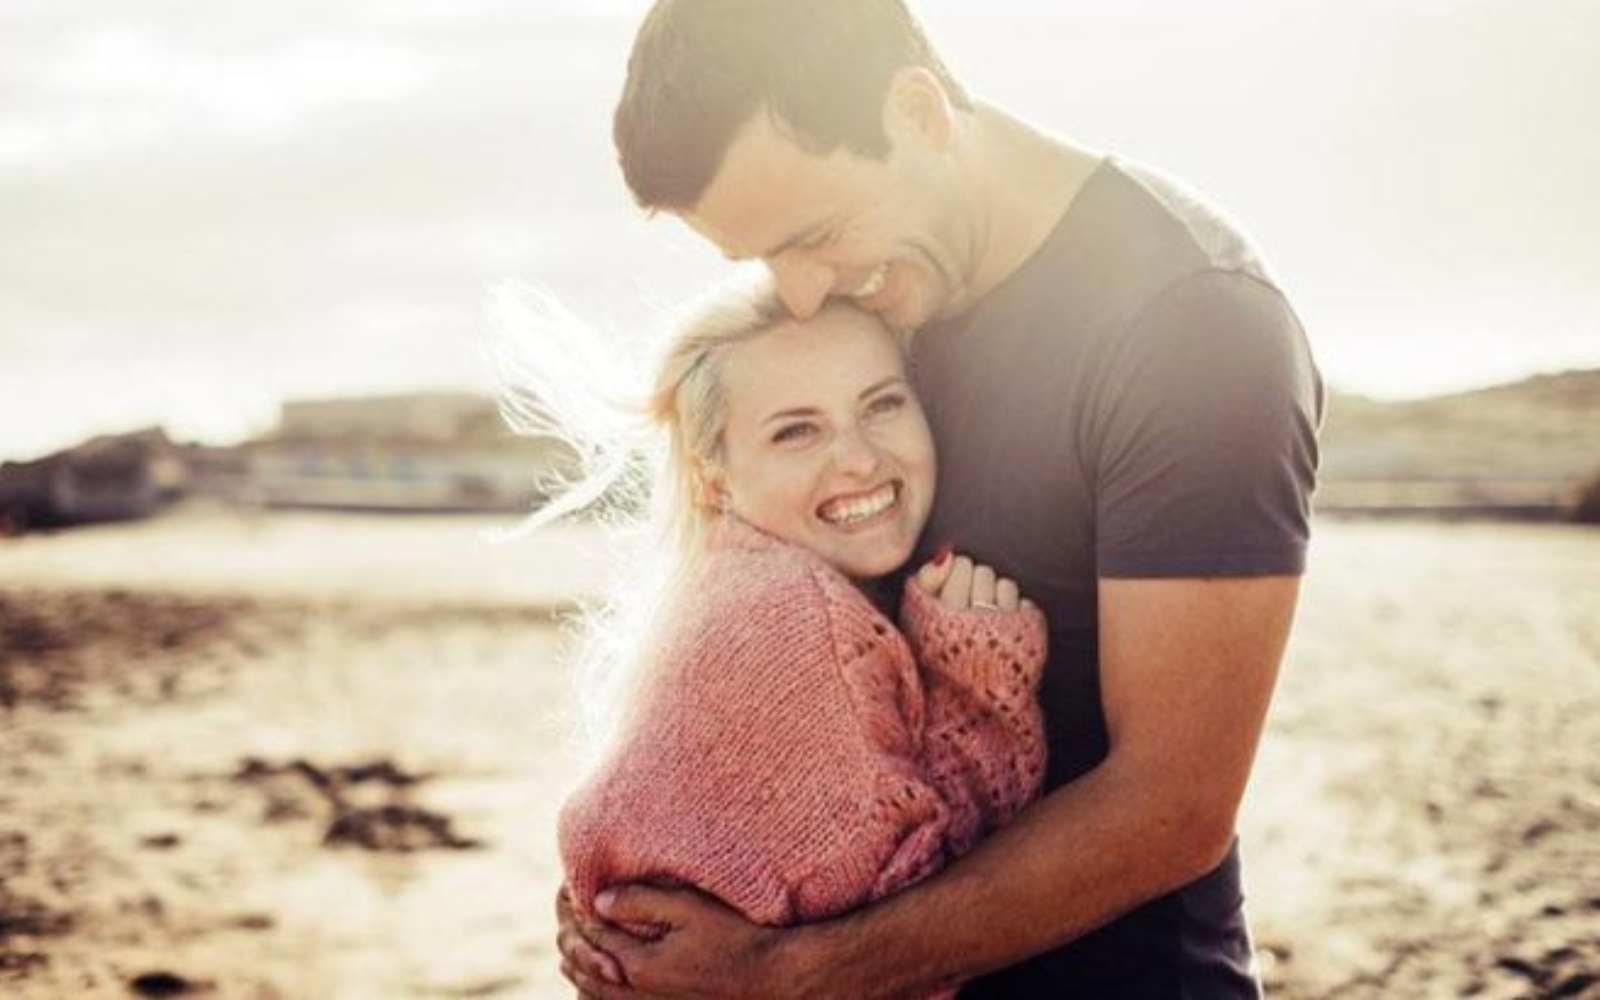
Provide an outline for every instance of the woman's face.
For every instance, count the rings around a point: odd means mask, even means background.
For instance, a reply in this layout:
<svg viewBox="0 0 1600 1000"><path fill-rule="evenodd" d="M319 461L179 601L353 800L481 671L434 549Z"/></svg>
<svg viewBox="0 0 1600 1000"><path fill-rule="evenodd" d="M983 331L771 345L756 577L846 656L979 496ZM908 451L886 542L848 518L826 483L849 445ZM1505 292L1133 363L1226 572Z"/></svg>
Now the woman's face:
<svg viewBox="0 0 1600 1000"><path fill-rule="evenodd" d="M847 306L831 306L810 319L786 323L724 352L719 372L727 406L722 465L712 480L734 513L766 532L813 551L848 576L861 580L884 575L906 562L930 512L935 480L935 458L929 429L907 379L904 361L893 335L869 314Z"/></svg>

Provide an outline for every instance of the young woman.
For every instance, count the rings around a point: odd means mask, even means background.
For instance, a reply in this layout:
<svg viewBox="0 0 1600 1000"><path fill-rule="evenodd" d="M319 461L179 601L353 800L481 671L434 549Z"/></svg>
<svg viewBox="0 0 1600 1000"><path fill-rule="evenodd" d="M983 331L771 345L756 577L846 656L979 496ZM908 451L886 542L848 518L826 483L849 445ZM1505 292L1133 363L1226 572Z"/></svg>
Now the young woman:
<svg viewBox="0 0 1600 1000"><path fill-rule="evenodd" d="M635 882L695 886L756 921L775 925L818 920L849 910L929 875L1014 814L1037 794L1045 760L1042 722L1034 696L1045 654L1044 619L1013 583L944 549L904 584L899 629L885 616L886 579L908 560L932 505L935 455L896 337L865 311L834 303L804 322L789 317L768 286L732 286L675 334L654 383L648 414L668 445L657 485L658 515L671 527L673 570L661 592L619 598L652 603L651 626L625 655L633 660L628 709L604 759L561 811L559 838L571 899L582 913L607 886Z"/></svg>

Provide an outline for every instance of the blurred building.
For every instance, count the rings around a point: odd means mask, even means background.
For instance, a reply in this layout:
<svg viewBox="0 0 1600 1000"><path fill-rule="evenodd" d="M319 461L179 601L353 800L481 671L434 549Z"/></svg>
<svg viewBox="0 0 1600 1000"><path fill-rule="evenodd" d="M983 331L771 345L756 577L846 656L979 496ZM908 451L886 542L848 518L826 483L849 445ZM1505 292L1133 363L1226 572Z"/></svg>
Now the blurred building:
<svg viewBox="0 0 1600 1000"><path fill-rule="evenodd" d="M428 393L362 398L297 401L284 404L278 429L266 436L227 447L173 444L160 428L98 439L34 461L0 465L0 536L25 530L146 517L184 496L243 506L410 512L522 511L532 509L544 498L539 485L574 469L573 453L558 441L515 436L506 426L493 399L467 394Z"/></svg>
<svg viewBox="0 0 1600 1000"><path fill-rule="evenodd" d="M468 394L432 393L285 402L278 429L271 435L210 456L196 456L196 480L203 492L263 506L403 511L492 511L529 509L542 499L537 483L573 467L572 453L557 441L521 438L508 431L493 400Z"/></svg>
<svg viewBox="0 0 1600 1000"><path fill-rule="evenodd" d="M369 397L290 401L282 404L279 427L273 438L278 442L311 443L383 442L401 446L424 446L432 444L505 443L510 436L493 400L467 393L429 393Z"/></svg>

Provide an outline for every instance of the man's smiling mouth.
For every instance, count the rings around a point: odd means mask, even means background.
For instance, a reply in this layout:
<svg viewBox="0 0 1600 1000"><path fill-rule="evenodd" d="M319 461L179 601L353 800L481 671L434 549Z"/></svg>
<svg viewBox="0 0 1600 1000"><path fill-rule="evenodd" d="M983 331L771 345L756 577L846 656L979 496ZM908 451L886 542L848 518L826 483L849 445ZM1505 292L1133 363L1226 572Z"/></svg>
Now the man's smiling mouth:
<svg viewBox="0 0 1600 1000"><path fill-rule="evenodd" d="M849 297L858 300L866 299L881 292L886 285L888 265L883 263L869 273L859 286L849 293Z"/></svg>

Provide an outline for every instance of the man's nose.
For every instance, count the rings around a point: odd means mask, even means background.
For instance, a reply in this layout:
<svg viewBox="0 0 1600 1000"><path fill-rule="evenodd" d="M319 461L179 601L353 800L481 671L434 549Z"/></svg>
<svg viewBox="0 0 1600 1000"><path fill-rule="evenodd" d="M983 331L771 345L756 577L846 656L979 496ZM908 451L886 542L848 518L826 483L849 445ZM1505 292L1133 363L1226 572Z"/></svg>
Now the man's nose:
<svg viewBox="0 0 1600 1000"><path fill-rule="evenodd" d="M835 274L832 268L789 252L769 261L768 265L774 276L779 295L791 315L800 320L809 319L819 311L833 289Z"/></svg>

